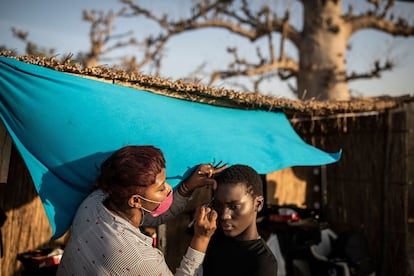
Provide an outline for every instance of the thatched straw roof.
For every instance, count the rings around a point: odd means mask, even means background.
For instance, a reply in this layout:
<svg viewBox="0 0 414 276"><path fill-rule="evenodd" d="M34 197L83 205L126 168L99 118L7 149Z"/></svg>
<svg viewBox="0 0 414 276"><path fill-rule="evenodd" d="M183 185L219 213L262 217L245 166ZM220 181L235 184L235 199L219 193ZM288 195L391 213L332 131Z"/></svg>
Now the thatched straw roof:
<svg viewBox="0 0 414 276"><path fill-rule="evenodd" d="M294 100L263 95L255 93L242 91L236 91L227 89L212 87L196 83L187 82L180 80L173 81L168 79L132 72L127 72L114 67L102 66L90 68L83 68L68 58L64 61L60 61L55 58L49 58L38 56L14 56L8 51L2 51L0 55L3 56L17 59L24 62L41 66L64 72L108 82L131 87L169 96L202 103L245 109L276 110L283 110L287 115L300 114L307 116L324 116L342 113L356 113L378 111L396 108L406 102L414 101L414 96L356 98L350 101L340 101L330 102Z"/></svg>

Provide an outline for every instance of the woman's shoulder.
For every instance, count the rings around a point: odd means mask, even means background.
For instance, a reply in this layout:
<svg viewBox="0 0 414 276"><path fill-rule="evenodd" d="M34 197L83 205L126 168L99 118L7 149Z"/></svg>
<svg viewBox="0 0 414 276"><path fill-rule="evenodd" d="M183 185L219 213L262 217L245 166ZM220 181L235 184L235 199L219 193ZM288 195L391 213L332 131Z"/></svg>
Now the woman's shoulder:
<svg viewBox="0 0 414 276"><path fill-rule="evenodd" d="M85 197L79 206L78 209L85 208L85 207L90 205L94 205L98 203L102 203L105 199L107 196L107 194L103 191L99 189L98 190L94 190L89 194Z"/></svg>
<svg viewBox="0 0 414 276"><path fill-rule="evenodd" d="M103 205L102 201L103 202L107 195L102 191L100 190L96 190L92 192L87 196L83 200L78 207L74 219L74 223L75 223L80 220L84 220L97 215L95 214L100 212L98 209L101 209Z"/></svg>
<svg viewBox="0 0 414 276"><path fill-rule="evenodd" d="M95 189L97 190L93 190L87 197L87 199L90 198L88 199L93 199L103 201L108 195L104 191L100 189Z"/></svg>

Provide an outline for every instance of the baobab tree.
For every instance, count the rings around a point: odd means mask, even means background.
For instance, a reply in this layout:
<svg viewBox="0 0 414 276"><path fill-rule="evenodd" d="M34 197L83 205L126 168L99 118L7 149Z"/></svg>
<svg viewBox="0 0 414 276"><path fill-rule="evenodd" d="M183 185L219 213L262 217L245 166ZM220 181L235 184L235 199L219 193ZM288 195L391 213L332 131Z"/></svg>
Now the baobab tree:
<svg viewBox="0 0 414 276"><path fill-rule="evenodd" d="M336 100L349 100L351 96L348 87L350 81L361 79L380 78L383 72L394 68L395 62L388 58L379 58L373 62L370 70L363 72L350 72L346 66L347 62L346 57L351 36L361 30L376 30L394 36L402 36L406 37L414 35L414 26L405 19L394 14L395 0L366 0L357 3L368 3L365 10L355 8L351 5L345 8L343 0L291 0L290 3L300 3L302 13L293 15L288 7L281 13L274 5L275 1L265 0L260 1L234 0L201 0L193 1L193 5L181 5L182 16L176 19L169 15L169 11L163 12L143 6L140 1L128 0L118 0L124 7L117 12L83 11L83 20L90 23L89 39L91 46L85 52L77 54L76 59L88 68L108 62L109 53L130 46L139 47L139 56L120 56L116 62L127 70L142 71L146 72L145 66L153 68L151 74L159 75L162 69L168 42L180 35L192 31L201 31L212 28L226 31L257 47L256 52L248 56L242 54L239 45L226 45L227 41L216 41L215 44L223 44L231 58L223 68L206 71L204 67L208 60L195 69L187 79L204 79L207 74L209 85L237 84L242 85L240 81L243 77L253 83L251 90L258 93L262 92L262 84L270 79L278 78L288 82L291 90L299 99ZM114 27L114 21L120 17L127 18L144 18L157 24L160 31L146 36L134 37L132 32L116 33ZM48 55L54 54L54 49L39 47L27 38L28 32L13 30L15 36L26 42L28 53L41 51ZM297 48L297 57L289 56L287 49L288 45ZM399 2L414 2L413 0L399 0ZM134 31L134 24L129 27ZM301 20L301 24L293 23Z"/></svg>
<svg viewBox="0 0 414 276"><path fill-rule="evenodd" d="M348 87L348 82L359 79L380 77L381 73L394 67L394 62L390 60L376 60L369 72L346 72L346 53L350 37L360 30L373 29L395 36L414 36L414 26L408 23L406 19L392 15L395 0L369 0L370 6L366 11L357 11L350 5L345 13L342 0L301 0L303 11L302 18L303 22L301 30L292 24L291 12L287 8L283 16L279 16L272 8L270 4L263 3L259 8L257 1L237 0L204 0L198 1L192 6L190 15L186 18L172 19L167 13L159 14L144 7L138 1L128 0L120 0L129 10L123 16L137 16L144 17L157 23L161 29L159 34L150 36L144 39L149 47L156 47L161 52L166 42L176 36L186 32L210 28L223 29L234 35L246 38L251 43L265 40L267 44L266 51L258 49L256 53L257 57L255 61L250 57L242 57L237 46L228 48L228 53L234 57L225 70L211 71L209 84L212 85L219 80L227 80L238 77L255 77L254 91L260 92L260 83L267 79L278 77L283 80L296 79L296 87L290 86L299 99L338 100L349 100L351 96ZM297 59L288 56L285 51L287 40L296 47L298 54ZM280 35L278 41L274 38L276 33Z"/></svg>

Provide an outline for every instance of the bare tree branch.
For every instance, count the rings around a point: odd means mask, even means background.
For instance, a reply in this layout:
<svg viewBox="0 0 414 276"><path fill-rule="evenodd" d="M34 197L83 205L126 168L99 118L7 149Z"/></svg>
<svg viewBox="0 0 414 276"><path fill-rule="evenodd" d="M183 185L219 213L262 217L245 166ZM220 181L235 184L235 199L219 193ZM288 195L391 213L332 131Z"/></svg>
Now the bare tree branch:
<svg viewBox="0 0 414 276"><path fill-rule="evenodd" d="M32 55L37 55L49 57L55 55L55 50L54 48L50 48L40 47L34 42L30 40L29 39L29 32L21 30L15 29L17 28L12 27L11 31L12 31L14 37L15 37L20 40L26 44L25 50L27 54Z"/></svg>
<svg viewBox="0 0 414 276"><path fill-rule="evenodd" d="M298 65L295 60L290 59L286 59L282 61L275 61L272 63L267 63L261 62L257 64L251 64L244 60L236 58L238 59L230 66L230 70L217 71L212 73L210 81L210 85L217 81L217 80L239 76L258 76L267 72L275 71L284 70L291 72L291 77L298 73ZM245 68L237 69L239 68L234 69L236 66L239 67L243 66Z"/></svg>
<svg viewBox="0 0 414 276"><path fill-rule="evenodd" d="M348 76L345 77L346 81L356 80L359 79L363 79L380 78L382 73L383 72L392 70L395 66L390 60L386 61L383 64L378 60L374 62L374 66L370 72L363 73L359 73L353 72Z"/></svg>
<svg viewBox="0 0 414 276"><path fill-rule="evenodd" d="M374 29L385 32L391 35L398 36L410 36L414 35L414 26L408 24L406 19L400 17L394 20L394 16L390 13L391 9L394 5L394 0L388 0L385 4L383 9L381 11L380 1L369 1L374 4L375 9L356 16L349 13L343 16L344 20L351 26L351 33L354 33L360 30L365 29Z"/></svg>
<svg viewBox="0 0 414 276"><path fill-rule="evenodd" d="M234 60L229 66L229 70L213 72L210 81L211 84L219 79L224 79L239 76L249 76L258 75L275 70L283 70L293 76L297 73L298 65L295 61L286 57L284 47L285 42L288 38L295 44L300 44L300 34L289 23L289 14L287 11L284 18L280 18L275 14L270 12L271 10L267 5L256 11L250 7L249 1L243 0L239 8L232 8L231 5L235 1L201 1L195 4L192 8L192 14L186 19L173 20L166 14L158 16L151 11L130 0L120 0L129 8L130 12L123 15L127 17L138 16L143 16L157 23L164 31L164 32L157 37L152 39L150 44L161 43L165 44L170 39L174 36L192 30L215 27L227 30L239 36L248 38L251 42L263 37L268 37L269 58L265 58L258 48L257 53L259 61L256 65L240 59L237 55L237 49L232 49L228 52L234 56ZM282 32L283 36L280 47L279 59L276 61L272 38L273 32Z"/></svg>
<svg viewBox="0 0 414 276"><path fill-rule="evenodd" d="M286 37L295 44L300 43L300 34L292 25L288 24L282 19L278 18L276 14L266 17L266 9L271 10L266 6L257 12L252 14L253 9L249 6L248 1L242 1L242 8L239 10L232 10L229 5L234 1L203 1L192 8L192 14L188 19L170 20L166 14L160 17L158 17L149 10L142 8L139 4L135 3L131 0L119 0L128 6L132 13L124 16L134 16L141 15L158 23L170 36L191 30L214 27L224 29L253 41L268 35L270 32L282 32L282 27L285 23Z"/></svg>
<svg viewBox="0 0 414 276"><path fill-rule="evenodd" d="M98 66L98 60L104 55L114 50L138 44L132 37L127 40L122 41L122 39L130 37L133 32L129 32L121 34L113 34L114 29L113 24L115 19L123 15L126 11L126 9L121 9L116 13L109 11L108 13L100 12L93 10L83 10L83 20L91 23L89 35L91 46L89 53L86 54L83 62L86 67ZM111 41L116 41L116 43L111 45Z"/></svg>

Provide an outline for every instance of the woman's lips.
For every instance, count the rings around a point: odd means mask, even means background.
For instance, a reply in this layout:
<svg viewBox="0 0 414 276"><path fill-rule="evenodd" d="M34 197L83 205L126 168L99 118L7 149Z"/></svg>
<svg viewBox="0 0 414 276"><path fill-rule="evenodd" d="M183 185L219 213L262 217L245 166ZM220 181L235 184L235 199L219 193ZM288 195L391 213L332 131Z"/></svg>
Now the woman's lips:
<svg viewBox="0 0 414 276"><path fill-rule="evenodd" d="M233 226L232 225L227 223L223 223L222 226L223 231L229 231L233 229Z"/></svg>

